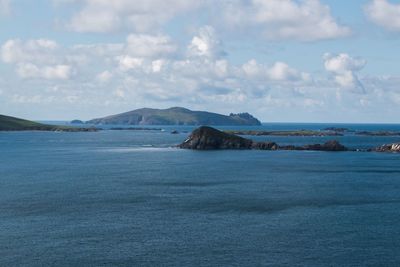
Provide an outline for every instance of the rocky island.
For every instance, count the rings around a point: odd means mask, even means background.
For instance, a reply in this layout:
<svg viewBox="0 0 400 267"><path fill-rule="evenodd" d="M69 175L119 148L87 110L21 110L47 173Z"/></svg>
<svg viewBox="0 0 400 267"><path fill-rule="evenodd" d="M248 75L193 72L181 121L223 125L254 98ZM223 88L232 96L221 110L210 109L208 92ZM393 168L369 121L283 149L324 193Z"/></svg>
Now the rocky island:
<svg viewBox="0 0 400 267"><path fill-rule="evenodd" d="M248 150L252 149L255 150L283 150L318 151L330 151L334 152L343 151L377 152L383 152L400 153L400 143L387 144L377 147L369 149L349 149L336 140L331 140L321 144L313 144L301 146L287 145L279 145L274 142L258 142L227 132L221 131L211 127L205 126L201 126L193 131L185 141L177 146L182 149L205 150L221 150L225 149Z"/></svg>
<svg viewBox="0 0 400 267"><path fill-rule="evenodd" d="M51 131L74 132L90 132L97 131L97 129L92 127L90 128L81 128L75 127L63 126L44 124L32 121L22 119L4 115L0 115L0 131Z"/></svg>
<svg viewBox="0 0 400 267"><path fill-rule="evenodd" d="M334 131L322 131L304 130L282 131L271 131L249 130L227 130L226 133L237 135L261 136L322 136L320 137L327 136L343 136L343 133L338 132Z"/></svg>
<svg viewBox="0 0 400 267"><path fill-rule="evenodd" d="M395 143L391 144L386 144L379 147L373 149L368 151L383 152L396 152L396 153L400 152L400 143Z"/></svg>
<svg viewBox="0 0 400 267"><path fill-rule="evenodd" d="M162 109L158 109L144 108L106 117L87 121L87 123L96 125L101 124L110 125L208 125L231 126L256 126L261 125L260 121L248 113L242 113L226 115L203 111L194 111L180 107L172 107L174 108Z"/></svg>
<svg viewBox="0 0 400 267"><path fill-rule="evenodd" d="M194 130L186 140L181 144L178 147L185 149L204 150L233 149L245 149L268 150L304 150L327 151L348 151L349 149L342 145L337 141L333 140L322 144L316 144L301 146L280 146L274 142L257 142L229 133L221 131L211 127L203 126Z"/></svg>

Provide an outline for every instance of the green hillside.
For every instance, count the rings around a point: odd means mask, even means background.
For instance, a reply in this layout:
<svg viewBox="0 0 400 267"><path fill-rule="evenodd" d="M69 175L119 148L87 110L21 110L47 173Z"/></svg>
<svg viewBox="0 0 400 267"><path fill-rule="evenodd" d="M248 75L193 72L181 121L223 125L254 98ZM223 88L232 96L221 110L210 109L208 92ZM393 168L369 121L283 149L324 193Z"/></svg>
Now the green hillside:
<svg viewBox="0 0 400 267"><path fill-rule="evenodd" d="M228 116L204 111L193 111L185 108L177 107L166 109L156 109L144 108L102 118L94 119L87 122L93 124L108 124L131 125L261 125L260 121L255 118L248 113L232 114Z"/></svg>
<svg viewBox="0 0 400 267"><path fill-rule="evenodd" d="M79 128L64 126L51 125L39 123L31 121L13 117L2 115L0 115L0 131L67 131L71 132L78 131L91 131L96 129L84 128Z"/></svg>

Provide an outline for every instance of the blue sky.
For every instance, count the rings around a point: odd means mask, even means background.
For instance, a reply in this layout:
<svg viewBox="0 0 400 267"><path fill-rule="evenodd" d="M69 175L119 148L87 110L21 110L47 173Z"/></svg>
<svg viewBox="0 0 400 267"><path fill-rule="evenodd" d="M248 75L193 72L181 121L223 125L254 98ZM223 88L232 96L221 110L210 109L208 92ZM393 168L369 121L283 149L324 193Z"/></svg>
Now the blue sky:
<svg viewBox="0 0 400 267"><path fill-rule="evenodd" d="M400 55L397 51L400 44L400 1L388 0L234 0L213 1L209 0L116 0L112 1L96 0L0 0L0 113L38 120L52 120L89 119L144 107L164 108L174 106L225 113L248 111L264 121L315 122L397 122L400 114L400 76L399 69Z"/></svg>

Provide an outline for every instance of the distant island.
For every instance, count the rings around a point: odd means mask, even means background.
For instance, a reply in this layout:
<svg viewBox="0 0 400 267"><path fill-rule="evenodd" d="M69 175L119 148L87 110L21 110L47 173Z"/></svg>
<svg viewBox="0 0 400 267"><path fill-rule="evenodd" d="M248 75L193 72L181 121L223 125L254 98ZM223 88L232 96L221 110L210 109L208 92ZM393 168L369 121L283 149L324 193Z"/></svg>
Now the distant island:
<svg viewBox="0 0 400 267"><path fill-rule="evenodd" d="M79 128L75 127L63 126L44 124L32 121L22 119L4 115L0 115L0 131L52 131L75 132L83 132L94 131L98 130L94 128Z"/></svg>
<svg viewBox="0 0 400 267"><path fill-rule="evenodd" d="M231 126L257 126L262 125L260 121L248 113L242 113L226 115L203 111L194 111L180 107L172 107L174 108L162 109L143 108L119 114L91 120L85 123L93 124L130 125L188 125L192 126L197 125L208 125Z"/></svg>
<svg viewBox="0 0 400 267"><path fill-rule="evenodd" d="M245 149L250 150L281 150L314 151L328 151L332 152L347 151L383 152L389 152L400 153L400 143L386 144L378 147L367 149L350 149L342 145L336 140L331 140L321 144L313 144L300 146L290 145L278 145L277 143L269 141L265 142L258 142L227 132L221 131L212 127L202 126L193 131L184 142L178 145L179 148L197 150L241 150Z"/></svg>
<svg viewBox="0 0 400 267"><path fill-rule="evenodd" d="M329 141L323 144L316 144L301 146L295 146L291 145L285 146L281 146L274 142L257 142L234 134L221 131L211 127L203 126L194 130L185 141L177 146L184 149L203 150L235 149L244 149L267 150L303 150L326 151L348 151L349 149L339 143L338 141L334 140Z"/></svg>

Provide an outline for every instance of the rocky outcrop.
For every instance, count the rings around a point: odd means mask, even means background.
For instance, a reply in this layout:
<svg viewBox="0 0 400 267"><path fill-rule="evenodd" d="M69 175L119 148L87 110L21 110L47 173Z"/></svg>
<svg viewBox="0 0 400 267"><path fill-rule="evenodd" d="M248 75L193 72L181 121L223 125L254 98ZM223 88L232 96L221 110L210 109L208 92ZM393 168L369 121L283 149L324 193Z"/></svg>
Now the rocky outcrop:
<svg viewBox="0 0 400 267"><path fill-rule="evenodd" d="M280 146L279 149L282 150L300 150L319 151L348 151L348 148L342 145L337 141L336 140L332 140L322 144L314 144L302 146L295 146L291 145L287 146Z"/></svg>
<svg viewBox="0 0 400 267"><path fill-rule="evenodd" d="M332 140L320 145L322 144L318 144L308 145L304 146L304 150L325 151L346 151L348 150L345 146L341 145L338 141L334 140Z"/></svg>
<svg viewBox="0 0 400 267"><path fill-rule="evenodd" d="M323 144L317 144L302 146L280 146L274 142L257 142L232 134L220 131L211 127L203 126L193 131L189 137L178 147L186 149L205 150L230 149L243 149L266 150L304 150L327 151L347 151L348 149L337 141L329 141Z"/></svg>
<svg viewBox="0 0 400 267"><path fill-rule="evenodd" d="M230 149L251 149L253 143L252 140L247 139L234 135L222 132L218 130L211 127L203 126L193 131L187 139L178 147L186 149L207 150Z"/></svg>
<svg viewBox="0 0 400 267"><path fill-rule="evenodd" d="M252 146L251 147L252 149L263 150L276 150L280 147L274 142L253 142Z"/></svg>
<svg viewBox="0 0 400 267"><path fill-rule="evenodd" d="M336 132L332 131L322 131L304 130L282 131L270 131L250 130L228 130L224 132L237 135L259 136L322 136L320 137L329 136L343 136L343 133Z"/></svg>
<svg viewBox="0 0 400 267"><path fill-rule="evenodd" d="M399 136L400 134L400 132L390 131L360 131L355 133L356 135L369 136Z"/></svg>
<svg viewBox="0 0 400 267"><path fill-rule="evenodd" d="M371 151L382 152L400 152L400 143L395 143L391 144L387 144L376 148Z"/></svg>

